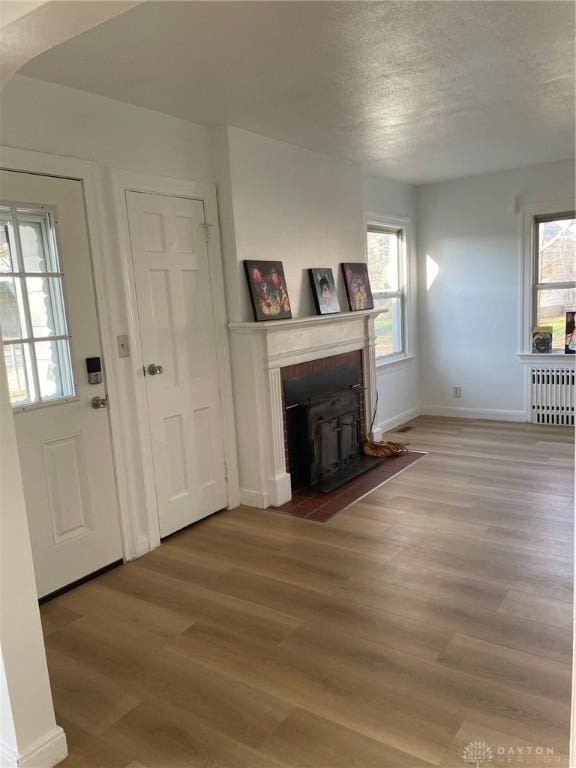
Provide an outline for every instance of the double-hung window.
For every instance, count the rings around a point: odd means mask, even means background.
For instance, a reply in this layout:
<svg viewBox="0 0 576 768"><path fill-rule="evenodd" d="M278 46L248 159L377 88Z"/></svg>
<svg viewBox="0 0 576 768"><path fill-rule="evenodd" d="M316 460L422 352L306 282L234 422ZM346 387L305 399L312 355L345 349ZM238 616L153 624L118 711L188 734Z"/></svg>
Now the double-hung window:
<svg viewBox="0 0 576 768"><path fill-rule="evenodd" d="M367 224L367 255L368 269L375 308L381 308L383 312L375 317L376 358L381 359L394 355L402 355L405 351L405 318L406 314L405 269L405 229L376 224Z"/></svg>
<svg viewBox="0 0 576 768"><path fill-rule="evenodd" d="M576 309L576 220L574 211L538 216L534 217L534 272L532 317L534 325L553 327L552 347L553 351L564 351L566 311Z"/></svg>
<svg viewBox="0 0 576 768"><path fill-rule="evenodd" d="M0 324L10 396L13 407L20 408L70 398L75 394L71 363L70 344L63 289L63 277L59 261L53 215L50 210L9 204L0 204Z"/></svg>

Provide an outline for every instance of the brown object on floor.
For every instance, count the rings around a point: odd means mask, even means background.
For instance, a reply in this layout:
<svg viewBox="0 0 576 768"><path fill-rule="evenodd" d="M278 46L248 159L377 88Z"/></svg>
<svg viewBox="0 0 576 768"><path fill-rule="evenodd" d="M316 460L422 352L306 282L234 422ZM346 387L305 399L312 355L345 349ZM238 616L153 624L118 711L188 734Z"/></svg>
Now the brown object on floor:
<svg viewBox="0 0 576 768"><path fill-rule="evenodd" d="M65 728L71 756L61 768L195 768L199 766L231 768L464 768L462 753L469 743L483 741L493 749L497 768L496 749L503 750L508 768L560 768L567 765L570 726L573 482L573 429L538 425L423 417L413 421L412 446L428 453L422 461L322 525L291 516L244 507L214 515L165 541L159 548L41 606L57 722Z"/></svg>
<svg viewBox="0 0 576 768"><path fill-rule="evenodd" d="M381 440L382 441L374 441L366 437L362 442L362 448L365 455L379 457L396 457L408 453L408 449L407 444Z"/></svg>
<svg viewBox="0 0 576 768"><path fill-rule="evenodd" d="M375 466L363 474L349 481L333 491L326 493L315 492L311 489L303 489L293 492L292 499L281 506L276 508L269 508L273 512L280 512L324 523L347 507L381 486L409 466L425 456L422 452L408 452L393 458L384 459Z"/></svg>

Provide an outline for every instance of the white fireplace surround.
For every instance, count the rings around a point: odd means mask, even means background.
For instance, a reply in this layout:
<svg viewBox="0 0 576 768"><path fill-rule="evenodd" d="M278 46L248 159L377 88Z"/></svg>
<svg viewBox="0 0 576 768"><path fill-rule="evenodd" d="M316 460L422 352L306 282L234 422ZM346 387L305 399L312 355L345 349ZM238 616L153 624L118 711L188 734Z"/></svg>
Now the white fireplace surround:
<svg viewBox="0 0 576 768"><path fill-rule="evenodd" d="M242 504L260 508L282 505L291 499L291 479L286 467L284 437L281 368L287 366L362 349L365 393L366 423L371 423L376 403L376 376L374 318L381 310L362 311L278 321L252 322L233 322L229 323L233 372L240 476L240 500Z"/></svg>

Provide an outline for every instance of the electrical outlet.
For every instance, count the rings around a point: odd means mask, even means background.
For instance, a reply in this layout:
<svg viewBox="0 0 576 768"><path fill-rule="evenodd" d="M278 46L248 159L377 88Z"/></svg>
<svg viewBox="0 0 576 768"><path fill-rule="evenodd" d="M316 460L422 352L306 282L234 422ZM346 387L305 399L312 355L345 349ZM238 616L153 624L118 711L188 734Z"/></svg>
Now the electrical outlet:
<svg viewBox="0 0 576 768"><path fill-rule="evenodd" d="M460 386L454 386L453 389L453 397L456 398L461 398L462 396L462 387Z"/></svg>
<svg viewBox="0 0 576 768"><path fill-rule="evenodd" d="M118 356L121 358L125 358L130 356L130 352L129 339L128 335L118 335L117 338Z"/></svg>

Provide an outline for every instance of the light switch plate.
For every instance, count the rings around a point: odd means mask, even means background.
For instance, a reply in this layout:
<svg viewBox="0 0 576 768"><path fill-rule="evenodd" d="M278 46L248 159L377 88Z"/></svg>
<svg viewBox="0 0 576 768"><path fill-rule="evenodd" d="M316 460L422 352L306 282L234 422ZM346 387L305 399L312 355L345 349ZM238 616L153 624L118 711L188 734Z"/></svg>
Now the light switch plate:
<svg viewBox="0 0 576 768"><path fill-rule="evenodd" d="M117 338L118 356L121 358L125 358L130 356L130 350L129 339L128 335L118 335Z"/></svg>

